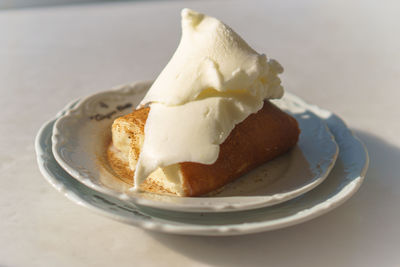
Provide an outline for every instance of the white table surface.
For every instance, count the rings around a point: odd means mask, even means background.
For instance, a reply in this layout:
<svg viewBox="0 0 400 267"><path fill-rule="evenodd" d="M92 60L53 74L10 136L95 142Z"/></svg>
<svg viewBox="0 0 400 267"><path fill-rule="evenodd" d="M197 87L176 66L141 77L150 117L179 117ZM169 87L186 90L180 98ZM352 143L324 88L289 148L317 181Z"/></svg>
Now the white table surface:
<svg viewBox="0 0 400 267"><path fill-rule="evenodd" d="M330 1L281 1L237 2L221 1L128 2L0 11L0 266L268 266L400 266L400 101L400 5L398 1L366 1ZM356 195L334 211L306 223L275 231L244 236L222 238L179 236L149 232L105 218L71 202L51 187L42 177L37 168L34 149L34 137L39 127L69 101L119 84L155 78L175 49L180 35L179 14L181 7L190 7L218 17L230 25L246 39L255 49L279 60L286 69L282 77L285 88L311 102L338 113L367 145L372 160L365 182Z"/></svg>

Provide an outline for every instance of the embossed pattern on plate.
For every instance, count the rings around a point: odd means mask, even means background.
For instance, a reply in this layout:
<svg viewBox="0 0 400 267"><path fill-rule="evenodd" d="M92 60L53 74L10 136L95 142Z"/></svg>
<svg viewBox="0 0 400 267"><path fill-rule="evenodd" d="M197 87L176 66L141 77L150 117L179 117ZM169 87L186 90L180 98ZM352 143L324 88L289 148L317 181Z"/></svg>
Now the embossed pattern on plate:
<svg viewBox="0 0 400 267"><path fill-rule="evenodd" d="M274 205L294 198L314 188L326 178L334 164L338 153L338 149L333 137L324 123L302 102L291 94L287 94L283 99L274 102L297 119L301 130L299 143L294 149L275 160L263 165L227 186L220 192L211 196L185 198L173 196L129 191L129 185L115 178L108 167L105 157L105 151L111 135L111 126L113 119L130 112L140 101L150 86L151 82L141 82L131 85L126 85L116 89L95 94L82 100L73 108L67 111L54 125L52 141L53 145L53 153L58 163L72 176L87 186L97 191L127 202L154 208L179 211L202 212L216 212L246 210Z"/></svg>
<svg viewBox="0 0 400 267"><path fill-rule="evenodd" d="M69 175L56 161L52 153L51 135L55 119L45 123L39 131L35 142L35 146L39 168L46 180L73 202L91 209L103 215L119 221L141 227L145 229L177 234L224 236L245 234L272 230L296 224L309 220L325 213L337 207L351 197L361 185L367 171L369 160L365 146L356 138L339 117L327 111L314 106L309 107L326 122L334 135L339 146L340 151L336 164L326 181L313 190L301 196L278 205L255 210L242 211L229 213L202 213L204 214L165 211L147 208L141 208L118 199L96 191L84 185ZM69 105L67 109L73 106Z"/></svg>

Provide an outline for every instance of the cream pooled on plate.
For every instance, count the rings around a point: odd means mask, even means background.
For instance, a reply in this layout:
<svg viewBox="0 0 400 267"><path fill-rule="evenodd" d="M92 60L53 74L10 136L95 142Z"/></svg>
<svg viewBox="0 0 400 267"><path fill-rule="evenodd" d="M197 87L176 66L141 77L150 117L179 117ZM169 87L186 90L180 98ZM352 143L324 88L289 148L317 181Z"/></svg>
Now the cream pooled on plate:
<svg viewBox="0 0 400 267"><path fill-rule="evenodd" d="M228 26L216 19L189 9L182 9L182 36L179 46L170 61L155 81L142 101L139 106L150 105L150 111L146 120L144 140L134 174L134 189L138 189L140 184L154 171L163 168L165 173L175 164L182 162L195 162L205 164L213 164L218 158L220 144L222 144L236 125L246 119L250 114L255 113L262 108L264 99L279 98L283 96L283 89L278 75L283 70L279 63L274 60L268 60L266 55L257 53L236 33ZM169 180L180 179L172 175L166 175Z"/></svg>

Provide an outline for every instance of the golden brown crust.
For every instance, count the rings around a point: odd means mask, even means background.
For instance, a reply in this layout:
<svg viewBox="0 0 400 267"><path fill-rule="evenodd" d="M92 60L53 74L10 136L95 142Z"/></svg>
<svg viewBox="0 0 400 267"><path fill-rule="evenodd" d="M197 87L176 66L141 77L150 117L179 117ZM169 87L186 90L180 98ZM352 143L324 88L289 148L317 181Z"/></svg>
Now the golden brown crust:
<svg viewBox="0 0 400 267"><path fill-rule="evenodd" d="M112 143L110 143L107 152L107 159L110 166L113 171L115 176L127 184L133 186L133 179L134 171L129 168L128 162L124 162L121 158L117 156L115 152L115 148L112 147ZM171 193L160 185L156 183L153 179L146 179L141 185L141 189L148 192L156 193L171 194Z"/></svg>
<svg viewBox="0 0 400 267"><path fill-rule="evenodd" d="M251 115L235 127L223 144L221 144L219 156L216 162L211 165L189 162L180 163L180 168L183 179L183 189L186 196L199 196L213 191L223 186L256 167L286 152L297 143L300 131L296 120L292 117L278 108L268 101L265 101L263 108L256 113ZM130 130L130 137L133 141L133 147L135 150L135 157L139 156L141 143L136 140L143 139L144 131L144 127L150 108L143 108L123 117L124 121L129 124L137 126L134 131ZM109 148L108 157L113 169L124 181L128 181L132 184L133 171L130 170L126 163L117 160L117 157L113 157ZM153 179L147 179L143 186L146 191L161 193L166 192L163 188L156 184L152 183ZM114 122L113 131L116 124Z"/></svg>
<svg viewBox="0 0 400 267"><path fill-rule="evenodd" d="M221 144L219 156L216 162L211 165L189 162L185 162L180 164L186 187L190 196L198 196L216 190L254 168L286 152L297 143L300 131L296 120L269 102L265 101L263 108L256 113L251 115L235 127L223 144Z"/></svg>
<svg viewBox="0 0 400 267"><path fill-rule="evenodd" d="M119 179L128 184L133 185L133 180L132 178L134 174L134 171L130 169L128 163L121 160L121 158L116 155L115 150L112 146L113 146L111 141L108 147L107 152L107 160L115 174Z"/></svg>
<svg viewBox="0 0 400 267"><path fill-rule="evenodd" d="M124 116L116 119L112 126L112 131L118 131L117 127L124 127L123 124L127 128L135 128L129 130L125 129L125 132L128 133L128 138L131 139L134 144L138 144L138 146L131 146L135 151L132 156L136 156L135 160L137 160L140 153L140 149L141 143L139 140L144 136L144 126L147 119L150 108L141 108L136 110L131 113ZM123 123L118 123L119 120L123 121Z"/></svg>

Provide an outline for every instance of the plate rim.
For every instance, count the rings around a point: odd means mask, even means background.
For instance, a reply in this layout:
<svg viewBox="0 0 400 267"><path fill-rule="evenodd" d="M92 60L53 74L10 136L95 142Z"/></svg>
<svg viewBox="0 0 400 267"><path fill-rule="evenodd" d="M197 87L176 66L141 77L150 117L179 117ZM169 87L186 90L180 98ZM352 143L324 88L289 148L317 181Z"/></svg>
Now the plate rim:
<svg viewBox="0 0 400 267"><path fill-rule="evenodd" d="M94 190L110 196L115 197L123 201L128 201L135 204L160 209L176 211L201 212L233 212L254 209L276 205L299 196L315 188L326 179L333 168L339 153L339 149L329 128L325 125L326 130L336 147L336 151L330 160L330 164L326 167L326 171L318 177L311 180L300 187L283 193L265 196L239 196L217 197L210 197L207 199L216 199L220 198L220 205L203 205L194 203L186 204L177 204L133 196L118 192L106 187L102 187L92 182L67 162L59 153L62 148L62 140L61 135L62 123L70 117L75 112L81 110L90 100L114 93L123 94L128 94L134 91L141 90L145 87L149 87L152 81L139 81L134 83L126 84L114 87L110 90L106 90L92 94L82 99L72 108L65 111L56 121L53 127L52 146L53 155L60 166L74 178ZM299 103L308 110L308 104L292 94L285 92L287 96ZM231 201L237 199L237 203L224 202L229 198ZM238 204L242 198L247 200L247 203ZM204 202L204 198L198 197L192 197L193 200L198 199ZM181 198L177 196L170 196L172 197Z"/></svg>
<svg viewBox="0 0 400 267"><path fill-rule="evenodd" d="M344 191L340 198L326 203L330 198L313 207L320 206L314 213L305 213L285 222L278 222L272 225L264 221L260 222L250 223L243 229L243 225L238 224L229 226L213 225L191 225L173 224L165 222L147 222L139 219L133 214L128 218L124 216L111 213L102 208L93 205L84 200L81 196L75 194L63 186L62 182L58 181L45 169L44 165L46 157L46 152L41 145L42 138L45 136L46 130L56 119L51 119L42 125L35 139L35 148L40 171L47 181L58 191L62 193L69 199L74 202L109 218L129 224L138 226L145 229L177 234L184 234L210 236L221 236L247 234L278 229L301 223L322 215L335 208L341 205L357 192L364 180L369 164L369 156L366 147L363 143L347 126L338 116L332 113L335 118L349 133L351 137L355 140L357 144L363 151L364 159L364 163L360 171L359 176L353 179L346 186L341 188L335 195L335 196ZM325 110L315 107L318 110L324 111ZM74 179L72 176L68 179ZM351 187L345 190L347 186Z"/></svg>

